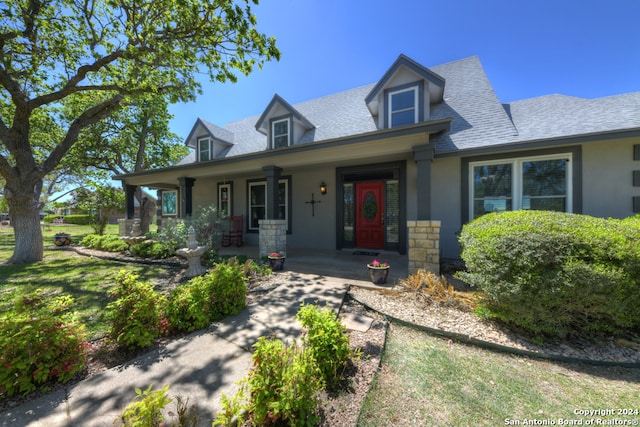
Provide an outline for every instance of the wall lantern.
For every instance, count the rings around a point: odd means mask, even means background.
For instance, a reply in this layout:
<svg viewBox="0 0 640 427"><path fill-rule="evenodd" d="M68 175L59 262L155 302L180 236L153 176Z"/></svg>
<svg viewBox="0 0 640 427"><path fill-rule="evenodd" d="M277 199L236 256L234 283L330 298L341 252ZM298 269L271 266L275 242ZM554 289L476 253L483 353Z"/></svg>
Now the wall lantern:
<svg viewBox="0 0 640 427"><path fill-rule="evenodd" d="M325 195L327 192L327 186L324 181L320 184L320 191L322 195Z"/></svg>

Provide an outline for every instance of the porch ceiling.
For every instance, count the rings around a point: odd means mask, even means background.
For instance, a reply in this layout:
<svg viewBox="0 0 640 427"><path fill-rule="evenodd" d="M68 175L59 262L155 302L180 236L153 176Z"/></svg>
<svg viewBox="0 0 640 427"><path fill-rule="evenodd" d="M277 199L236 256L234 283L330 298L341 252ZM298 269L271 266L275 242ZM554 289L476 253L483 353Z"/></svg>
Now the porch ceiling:
<svg viewBox="0 0 640 427"><path fill-rule="evenodd" d="M233 176L262 173L262 167L275 165L283 169L296 168L357 161L359 163L366 159L412 156L414 146L429 143L429 134L444 130L448 127L450 120L446 119L434 122L360 135L353 138L301 144L279 149L265 151L227 158L215 159L211 161L171 167L118 176L114 178L124 180L127 184L157 188L175 188L178 178L186 176L194 178L212 176Z"/></svg>

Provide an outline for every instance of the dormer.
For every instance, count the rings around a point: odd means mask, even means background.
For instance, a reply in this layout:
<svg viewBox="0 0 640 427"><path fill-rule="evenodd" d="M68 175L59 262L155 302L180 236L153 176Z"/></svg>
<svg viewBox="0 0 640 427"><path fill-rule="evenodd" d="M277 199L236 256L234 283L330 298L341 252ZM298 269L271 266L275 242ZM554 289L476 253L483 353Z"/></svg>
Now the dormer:
<svg viewBox="0 0 640 427"><path fill-rule="evenodd" d="M186 146L195 149L195 162L201 162L211 160L217 158L223 157L234 144L234 134L227 130L206 121L200 118L198 118L195 124L185 142Z"/></svg>
<svg viewBox="0 0 640 427"><path fill-rule="evenodd" d="M298 143L304 134L315 127L311 122L292 106L276 93L255 125L257 131L267 136L267 145L268 149L287 147Z"/></svg>
<svg viewBox="0 0 640 427"><path fill-rule="evenodd" d="M376 122L378 130L417 123L430 120L431 105L443 101L445 79L404 55L400 55L394 63L378 82L364 100Z"/></svg>

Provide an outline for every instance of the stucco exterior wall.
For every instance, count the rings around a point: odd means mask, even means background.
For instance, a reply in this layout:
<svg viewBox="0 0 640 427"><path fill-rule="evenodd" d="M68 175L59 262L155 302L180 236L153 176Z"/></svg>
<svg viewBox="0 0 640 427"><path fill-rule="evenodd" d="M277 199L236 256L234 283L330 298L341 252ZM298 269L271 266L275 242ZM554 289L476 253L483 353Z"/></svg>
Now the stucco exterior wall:
<svg viewBox="0 0 640 427"><path fill-rule="evenodd" d="M288 235L288 245L292 247L309 248L335 249L336 245L336 199L335 168L315 168L315 169L291 171L292 179L292 233ZM320 184L324 181L328 188L327 194L323 196L320 192ZM321 202L313 204L315 215L312 215L312 206L309 202L314 194L314 200ZM282 172L287 175L287 170Z"/></svg>
<svg viewBox="0 0 640 427"><path fill-rule="evenodd" d="M460 250L456 235L460 230L462 226L461 219L461 162L460 158L454 157L448 158L438 158L432 164L432 194L431 198L432 206L432 219L441 222L440 235L440 243L441 257L448 258L458 258Z"/></svg>
<svg viewBox="0 0 640 427"><path fill-rule="evenodd" d="M634 196L640 196L640 187L633 187L633 170L640 170L640 161L633 161L633 144L640 144L640 138L629 138L583 144L582 156L583 160L583 213L591 216L622 218L634 215L632 201Z"/></svg>

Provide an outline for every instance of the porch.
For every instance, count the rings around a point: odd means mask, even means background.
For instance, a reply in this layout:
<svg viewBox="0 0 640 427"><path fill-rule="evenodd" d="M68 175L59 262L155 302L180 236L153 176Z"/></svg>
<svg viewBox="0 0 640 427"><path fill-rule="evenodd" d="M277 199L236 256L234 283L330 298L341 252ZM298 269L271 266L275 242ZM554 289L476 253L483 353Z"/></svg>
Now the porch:
<svg viewBox="0 0 640 427"><path fill-rule="evenodd" d="M369 282L369 273L366 265L375 259L387 263L391 266L387 286L392 286L397 280L408 277L408 255L401 255L397 252L383 251L376 251L371 254L353 249L333 250L305 248L297 248L287 247L287 256L284 267L286 271L290 271L321 276L330 276L353 280ZM259 260L259 246L246 246L239 247L222 247L219 251L219 255L244 255L255 260Z"/></svg>

